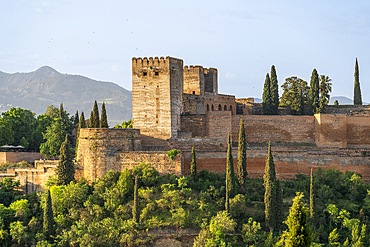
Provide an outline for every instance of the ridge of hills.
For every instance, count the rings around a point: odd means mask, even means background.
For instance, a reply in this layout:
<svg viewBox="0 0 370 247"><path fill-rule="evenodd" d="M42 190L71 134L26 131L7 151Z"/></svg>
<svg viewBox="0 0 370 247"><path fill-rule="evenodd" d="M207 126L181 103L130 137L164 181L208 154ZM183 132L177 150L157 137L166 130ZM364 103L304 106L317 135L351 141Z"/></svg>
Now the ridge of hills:
<svg viewBox="0 0 370 247"><path fill-rule="evenodd" d="M73 116L77 110L80 115L83 110L86 119L88 119L95 99L100 105L105 101L107 114L110 126L120 123L131 118L131 92L112 82L98 81L83 76L77 75L63 74L48 66L43 66L35 71L26 73L5 73L0 71L0 112L6 111L13 107L18 107L31 110L38 115L44 113L48 105L53 105L57 107L63 102L64 109Z"/></svg>

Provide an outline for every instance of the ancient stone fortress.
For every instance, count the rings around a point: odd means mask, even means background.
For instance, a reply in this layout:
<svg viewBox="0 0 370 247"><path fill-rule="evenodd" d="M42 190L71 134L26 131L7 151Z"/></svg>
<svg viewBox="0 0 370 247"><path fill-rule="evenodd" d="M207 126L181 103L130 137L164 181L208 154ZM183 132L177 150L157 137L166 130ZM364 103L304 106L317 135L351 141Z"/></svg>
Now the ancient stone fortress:
<svg viewBox="0 0 370 247"><path fill-rule="evenodd" d="M302 116L280 115L276 116L252 115L253 101L246 99L235 99L235 96L218 94L218 71L214 68L205 68L201 66L184 66L182 60L173 57L132 58L132 111L133 129L81 129L78 141L77 168L77 176L94 182L101 177L109 170L121 171L125 168L130 168L142 162L150 163L158 170L163 173L187 174L189 171L192 145L196 149L198 170L204 169L224 173L226 160L226 143L228 132L232 134L234 157L237 157L237 142L240 119L244 120L248 145L247 156L247 166L249 177L262 177L266 155L266 142L271 141L278 178L292 178L298 173L308 174L311 167L328 169L333 168L345 171L350 170L361 174L366 180L370 180L370 116L368 107L350 108L333 108L329 114L319 114L312 116ZM166 153L172 149L177 149L181 151L173 160Z"/></svg>

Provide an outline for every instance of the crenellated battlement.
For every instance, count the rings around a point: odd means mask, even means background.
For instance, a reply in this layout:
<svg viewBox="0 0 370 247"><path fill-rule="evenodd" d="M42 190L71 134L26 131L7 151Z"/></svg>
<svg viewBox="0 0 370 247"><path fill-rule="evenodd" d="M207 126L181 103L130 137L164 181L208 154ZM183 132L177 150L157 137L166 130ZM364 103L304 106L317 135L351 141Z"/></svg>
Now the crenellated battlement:
<svg viewBox="0 0 370 247"><path fill-rule="evenodd" d="M171 58L167 56L166 58L162 57L158 58L160 57L145 57L141 58L141 57L136 58L132 58L132 68L152 67L163 67L168 66L168 60Z"/></svg>
<svg viewBox="0 0 370 247"><path fill-rule="evenodd" d="M198 65L189 65L191 66L186 65L185 67L184 65L184 75L193 74L193 73L198 74L202 71L203 71L203 67Z"/></svg>

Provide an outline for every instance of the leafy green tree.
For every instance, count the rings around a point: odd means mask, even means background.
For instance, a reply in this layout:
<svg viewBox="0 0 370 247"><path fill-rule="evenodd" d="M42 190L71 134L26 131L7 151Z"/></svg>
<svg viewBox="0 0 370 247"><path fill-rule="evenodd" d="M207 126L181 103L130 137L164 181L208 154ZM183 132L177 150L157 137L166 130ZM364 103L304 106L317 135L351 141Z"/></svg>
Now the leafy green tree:
<svg viewBox="0 0 370 247"><path fill-rule="evenodd" d="M339 105L339 101L337 100L335 100L333 104L334 106L338 106Z"/></svg>
<svg viewBox="0 0 370 247"><path fill-rule="evenodd" d="M70 183L70 182L74 180L74 172L73 157L73 153L68 134L66 134L64 142L61 144L60 151L59 163L56 169L57 180L57 184L60 185L66 185Z"/></svg>
<svg viewBox="0 0 370 247"><path fill-rule="evenodd" d="M46 199L44 208L43 221L43 232L47 240L52 240L52 239L55 235L55 225L52 207L52 201L50 193L50 190L47 190L46 195Z"/></svg>
<svg viewBox="0 0 370 247"><path fill-rule="evenodd" d="M313 174L313 170L311 167L310 174L310 196L309 200L310 199L309 203L310 209L309 207L310 215L310 219L313 219L314 215L314 187Z"/></svg>
<svg viewBox="0 0 370 247"><path fill-rule="evenodd" d="M318 112L320 113L324 111L322 110L329 104L330 98L330 94L332 90L332 87L331 80L328 76L324 75L320 75L320 99Z"/></svg>
<svg viewBox="0 0 370 247"><path fill-rule="evenodd" d="M17 221L10 223L10 236L12 237L13 243L14 243L18 246L28 246L25 244L27 244L29 236L27 229L28 228L21 223L23 222Z"/></svg>
<svg viewBox="0 0 370 247"><path fill-rule="evenodd" d="M243 235L243 240L247 245L248 246L258 246L260 245L256 245L263 239L264 235L261 230L262 229L260 224L259 222L252 220L254 219L250 217L247 223L243 225L242 231Z"/></svg>
<svg viewBox="0 0 370 247"><path fill-rule="evenodd" d="M20 108L12 108L8 111L2 113L3 117L3 121L7 122L10 127L11 125L13 136L13 143L7 143L13 145L20 145L21 138L24 138L29 144L28 150L38 150L40 143L37 143L36 135L35 131L37 130L37 120L34 113L29 110L24 109Z"/></svg>
<svg viewBox="0 0 370 247"><path fill-rule="evenodd" d="M229 132L228 139L227 157L226 164L226 202L225 207L229 208L228 207L228 203L229 205L228 199L234 196L236 192L237 188L236 187L236 181L234 173L234 169L232 152L231 141L230 133Z"/></svg>
<svg viewBox="0 0 370 247"><path fill-rule="evenodd" d="M132 213L133 217L133 221L137 224L139 224L140 216L139 206L138 193L138 176L135 176L134 189L134 203Z"/></svg>
<svg viewBox="0 0 370 247"><path fill-rule="evenodd" d="M277 212L276 189L276 174L275 167L271 150L271 145L269 141L268 146L268 151L267 158L265 164L265 169L263 178L264 182L265 193L264 193L265 215L266 224L269 228L271 233L276 228L277 222L276 223L277 218Z"/></svg>
<svg viewBox="0 0 370 247"><path fill-rule="evenodd" d="M290 76L292 77L286 78L284 83L281 87L283 88L283 92L282 96L280 100L280 105L283 106L290 107L292 115L303 115L304 113L304 107L307 103L307 99L308 91L309 87L307 86L307 82L295 76Z"/></svg>
<svg viewBox="0 0 370 247"><path fill-rule="evenodd" d="M60 153L60 148L62 143L65 139L65 137L67 133L67 131L61 119L57 118L59 119L54 120L50 126L48 126L44 134L44 138L46 141L40 145L40 152L46 156L47 157L58 156Z"/></svg>
<svg viewBox="0 0 370 247"><path fill-rule="evenodd" d="M0 118L0 145L9 145L13 143L14 141L14 135L12 127L10 123L11 122L6 121L2 118Z"/></svg>
<svg viewBox="0 0 370 247"><path fill-rule="evenodd" d="M244 123L243 119L240 119L239 129L238 144L238 159L237 174L238 182L240 187L244 187L246 182L247 176L247 167L246 165L247 161L246 148L247 150L246 143L246 137L245 132Z"/></svg>
<svg viewBox="0 0 370 247"><path fill-rule="evenodd" d="M266 75L263 92L262 98L262 102L263 112L265 115L271 115L272 113L272 103L273 105L272 99L271 84L270 77L268 73Z"/></svg>
<svg viewBox="0 0 370 247"><path fill-rule="evenodd" d="M192 156L190 166L190 175L193 179L194 180L196 178L197 174L196 157L196 155L195 150L193 145L192 150Z"/></svg>
<svg viewBox="0 0 370 247"><path fill-rule="evenodd" d="M358 61L356 57L355 67L354 78L354 105L362 105L362 98L360 85L359 76L359 70Z"/></svg>
<svg viewBox="0 0 370 247"><path fill-rule="evenodd" d="M26 222L27 224L28 219L31 215L30 207L29 203L27 199L20 199L11 203L9 207L10 209L14 210L15 214L16 219L17 218L25 224Z"/></svg>
<svg viewBox="0 0 370 247"><path fill-rule="evenodd" d="M271 95L271 113L274 115L278 115L279 99L279 92L277 75L275 66L273 64L271 67L270 77L271 81L270 87Z"/></svg>
<svg viewBox="0 0 370 247"><path fill-rule="evenodd" d="M0 204L3 204L8 207L21 193L18 189L20 185L20 183L19 181L15 181L11 178L5 178L1 180L0 181Z"/></svg>
<svg viewBox="0 0 370 247"><path fill-rule="evenodd" d="M110 127L108 125L108 121L106 111L105 103L103 101L102 108L101 119L100 123L100 127L102 128L106 128Z"/></svg>
<svg viewBox="0 0 370 247"><path fill-rule="evenodd" d="M310 81L310 86L308 94L308 110L310 115L317 113L318 113L319 106L320 100L320 92L319 77L318 73L316 69L313 69Z"/></svg>
<svg viewBox="0 0 370 247"><path fill-rule="evenodd" d="M93 118L93 126L91 127L96 128L100 128L100 124L99 111L97 101L95 100L93 108L93 116L92 114Z"/></svg>
<svg viewBox="0 0 370 247"><path fill-rule="evenodd" d="M308 223L308 209L303 201L303 193L298 193L293 199L293 204L289 210L289 214L285 223L287 225L288 229L284 231L277 245L278 246L295 247L299 246L300 247L310 246L312 241L311 233L310 231L310 227Z"/></svg>

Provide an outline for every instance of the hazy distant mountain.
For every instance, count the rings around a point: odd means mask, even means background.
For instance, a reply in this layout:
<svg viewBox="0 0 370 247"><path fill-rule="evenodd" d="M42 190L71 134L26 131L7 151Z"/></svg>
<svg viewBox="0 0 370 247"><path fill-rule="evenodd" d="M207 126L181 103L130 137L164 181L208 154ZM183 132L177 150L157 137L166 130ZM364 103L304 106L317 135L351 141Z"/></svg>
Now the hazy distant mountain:
<svg viewBox="0 0 370 247"><path fill-rule="evenodd" d="M17 107L29 109L37 114L44 113L47 106L52 105L59 107L60 103L63 103L64 107L71 115L75 115L77 109L80 114L84 110L85 118L89 118L95 99L99 103L105 102L107 111L108 119L111 126L115 124L131 118L131 92L112 82L107 82L97 81L78 75L62 74L50 67L44 66L33 72L8 74L0 71L0 112L6 111L12 107Z"/></svg>

